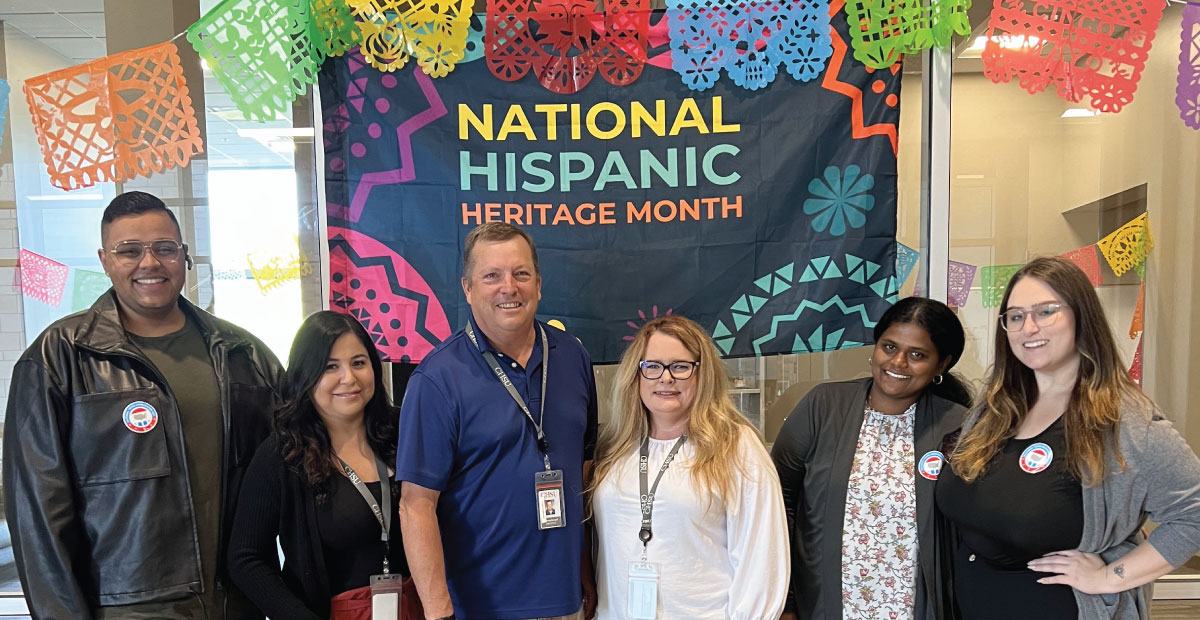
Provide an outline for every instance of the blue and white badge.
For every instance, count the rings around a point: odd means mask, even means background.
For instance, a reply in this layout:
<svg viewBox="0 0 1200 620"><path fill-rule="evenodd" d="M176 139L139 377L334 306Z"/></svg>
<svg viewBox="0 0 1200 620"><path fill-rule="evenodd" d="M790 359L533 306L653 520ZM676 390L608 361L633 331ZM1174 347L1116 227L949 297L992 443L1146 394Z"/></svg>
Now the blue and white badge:
<svg viewBox="0 0 1200 620"><path fill-rule="evenodd" d="M920 459L918 470L921 476L929 480L937 481L945 459L944 454L937 450L928 452Z"/></svg>
<svg viewBox="0 0 1200 620"><path fill-rule="evenodd" d="M1024 472L1031 474L1036 474L1041 472L1048 468L1053 459L1053 451L1051 447L1044 443L1039 442L1031 445L1026 448L1021 455L1019 465Z"/></svg>
<svg viewBox="0 0 1200 620"><path fill-rule="evenodd" d="M131 403L124 409L123 416L123 420L127 428L132 431L139 434L147 433L155 428L159 418L156 410L150 404L143 401L136 401Z"/></svg>

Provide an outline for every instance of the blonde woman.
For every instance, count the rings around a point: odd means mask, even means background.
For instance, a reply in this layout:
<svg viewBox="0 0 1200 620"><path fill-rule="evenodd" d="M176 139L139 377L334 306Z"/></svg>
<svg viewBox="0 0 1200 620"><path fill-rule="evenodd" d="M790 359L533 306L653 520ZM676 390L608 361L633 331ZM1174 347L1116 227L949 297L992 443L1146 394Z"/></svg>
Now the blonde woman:
<svg viewBox="0 0 1200 620"><path fill-rule="evenodd" d="M602 620L648 618L660 620L776 620L782 611L788 583L788 538L779 482L773 465L757 433L733 405L727 393L727 378L715 346L699 325L683 317L667 315L644 324L621 359L614 388L613 420L604 426L597 448L592 504L600 545L597 559L598 617Z"/></svg>
<svg viewBox="0 0 1200 620"><path fill-rule="evenodd" d="M1062 258L1037 258L1018 271L1009 282L1002 301L995 343L995 362L980 403L967 418L957 445L937 483L935 502L953 528L952 589L955 616L968 620L1026 618L1143 620L1150 614L1146 586L1200 550L1200 460L1126 373L1096 293L1082 270ZM1146 539L1140 530L1147 518L1161 524Z"/></svg>

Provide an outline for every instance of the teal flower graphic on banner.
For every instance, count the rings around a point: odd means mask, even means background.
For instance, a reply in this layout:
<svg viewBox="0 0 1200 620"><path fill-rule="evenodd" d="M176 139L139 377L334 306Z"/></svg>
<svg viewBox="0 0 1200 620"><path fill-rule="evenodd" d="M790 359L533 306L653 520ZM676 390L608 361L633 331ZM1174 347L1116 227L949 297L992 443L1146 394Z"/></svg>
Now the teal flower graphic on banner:
<svg viewBox="0 0 1200 620"><path fill-rule="evenodd" d="M853 228L862 228L866 222L866 212L874 208L874 198L869 192L874 186L873 175L863 174L857 165L849 165L842 172L835 166L826 167L824 178L814 178L809 185L809 192L816 197L805 200L803 210L806 215L817 215L810 224L816 232L824 232L828 228L830 234L841 237L847 230L847 224Z"/></svg>

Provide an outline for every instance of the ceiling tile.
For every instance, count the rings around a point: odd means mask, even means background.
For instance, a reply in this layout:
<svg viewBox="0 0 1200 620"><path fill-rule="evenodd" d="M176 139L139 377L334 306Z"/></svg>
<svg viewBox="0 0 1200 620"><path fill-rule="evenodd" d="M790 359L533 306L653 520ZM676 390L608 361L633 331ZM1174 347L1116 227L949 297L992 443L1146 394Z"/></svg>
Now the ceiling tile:
<svg viewBox="0 0 1200 620"><path fill-rule="evenodd" d="M65 20L70 22L81 29L89 35L98 38L104 38L106 34L106 29L104 15L103 13L81 12L79 13L60 13L61 17Z"/></svg>
<svg viewBox="0 0 1200 620"><path fill-rule="evenodd" d="M55 37L60 38L90 38L90 35L71 22L54 13L34 13L4 14L0 13L0 18L10 25L35 38Z"/></svg>

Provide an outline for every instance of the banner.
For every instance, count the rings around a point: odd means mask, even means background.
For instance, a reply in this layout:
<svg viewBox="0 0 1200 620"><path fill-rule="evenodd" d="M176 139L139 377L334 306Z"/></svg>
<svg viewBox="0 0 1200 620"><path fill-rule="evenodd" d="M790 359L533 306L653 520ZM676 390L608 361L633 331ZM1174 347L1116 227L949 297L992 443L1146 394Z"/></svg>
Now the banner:
<svg viewBox="0 0 1200 620"><path fill-rule="evenodd" d="M588 348L596 362L617 361L632 331L653 308L692 318L710 330L724 355L741 356L839 349L870 342L874 323L895 298L896 136L899 113L900 67L868 71L848 53L845 17L833 16L832 53L826 72L814 81L776 80L753 93L721 79L704 93L692 91L670 70L648 64L638 81L619 87L597 79L570 96L549 91L536 80L496 81L485 62L464 58L449 75L435 81L417 68L382 74L355 52L327 60L320 74L333 305L360 318L388 360L417 361L466 322L469 310L460 287L462 243L470 229L485 221L508 221L528 231L537 243L543 282L539 318L558 320ZM661 12L654 13L650 28L665 27Z"/></svg>

